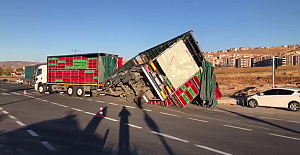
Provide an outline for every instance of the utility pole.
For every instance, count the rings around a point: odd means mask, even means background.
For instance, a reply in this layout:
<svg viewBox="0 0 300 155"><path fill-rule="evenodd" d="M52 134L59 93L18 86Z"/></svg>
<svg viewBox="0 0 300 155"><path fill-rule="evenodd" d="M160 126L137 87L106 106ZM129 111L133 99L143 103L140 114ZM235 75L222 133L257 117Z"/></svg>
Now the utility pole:
<svg viewBox="0 0 300 155"><path fill-rule="evenodd" d="M71 49L74 53L75 54L80 50L75 49Z"/></svg>
<svg viewBox="0 0 300 155"><path fill-rule="evenodd" d="M272 70L272 88L275 88L275 83L274 85L275 81L274 83L275 77L275 56L273 56L273 63L272 67L273 65Z"/></svg>

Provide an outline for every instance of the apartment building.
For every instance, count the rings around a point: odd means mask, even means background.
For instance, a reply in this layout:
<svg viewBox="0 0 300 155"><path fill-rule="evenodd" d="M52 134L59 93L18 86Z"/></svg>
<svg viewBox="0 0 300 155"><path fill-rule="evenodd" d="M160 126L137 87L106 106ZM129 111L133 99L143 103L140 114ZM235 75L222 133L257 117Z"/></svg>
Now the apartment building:
<svg viewBox="0 0 300 155"><path fill-rule="evenodd" d="M253 48L249 47L241 47L240 46L239 51L250 50Z"/></svg>

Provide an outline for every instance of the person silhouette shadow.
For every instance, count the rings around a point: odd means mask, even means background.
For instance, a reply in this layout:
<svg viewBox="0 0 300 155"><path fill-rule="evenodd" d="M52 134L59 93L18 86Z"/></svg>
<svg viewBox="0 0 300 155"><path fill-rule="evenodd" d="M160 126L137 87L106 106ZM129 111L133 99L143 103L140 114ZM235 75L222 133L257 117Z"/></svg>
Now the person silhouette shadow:
<svg viewBox="0 0 300 155"><path fill-rule="evenodd" d="M128 124L129 122L129 118L131 115L131 113L127 110L125 106L123 106L123 107L119 114L120 120L119 137L119 150L118 154L121 155L131 154L130 153L130 133Z"/></svg>

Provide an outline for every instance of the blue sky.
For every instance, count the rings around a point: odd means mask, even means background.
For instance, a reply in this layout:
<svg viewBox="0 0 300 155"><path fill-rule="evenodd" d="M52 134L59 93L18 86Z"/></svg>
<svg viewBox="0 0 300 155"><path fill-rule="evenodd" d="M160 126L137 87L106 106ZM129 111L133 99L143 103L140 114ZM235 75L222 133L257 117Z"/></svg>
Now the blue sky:
<svg viewBox="0 0 300 155"><path fill-rule="evenodd" d="M47 55L68 54L72 54L71 49L78 49L79 53L102 52L108 52L118 54L128 59L140 52L178 35L190 30L194 30L203 48L207 52L215 51L233 47L248 46L275 46L285 44L300 44L300 12L299 8L300 4L300 0L185 0L153 0L149 1L135 0L116 0L112 1L92 0L1 0L0 5L0 61L10 60L41 61L45 61Z"/></svg>

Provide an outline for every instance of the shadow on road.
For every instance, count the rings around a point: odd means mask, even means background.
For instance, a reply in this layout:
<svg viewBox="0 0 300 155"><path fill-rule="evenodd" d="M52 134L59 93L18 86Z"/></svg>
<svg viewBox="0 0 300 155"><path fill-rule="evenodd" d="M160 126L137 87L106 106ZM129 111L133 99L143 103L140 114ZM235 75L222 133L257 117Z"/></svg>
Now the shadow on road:
<svg viewBox="0 0 300 155"><path fill-rule="evenodd" d="M36 98L42 98L50 95L52 94L45 94L47 95L42 95L37 97L24 99L16 101L4 103L0 103L0 106L8 105L18 103L27 101L32 100L34 100Z"/></svg>
<svg viewBox="0 0 300 155"><path fill-rule="evenodd" d="M127 110L125 106L123 106L123 107L119 114L120 120L119 134L118 151L118 155L136 155L138 154L136 149L133 150L135 151L131 151L130 144L130 132L128 124L129 124L129 118L131 115L131 113Z"/></svg>
<svg viewBox="0 0 300 155"><path fill-rule="evenodd" d="M4 145L7 151L9 149L12 154L26 155L29 154L41 154L48 155L46 154L67 155L65 154L80 155L87 154L91 155L108 154L112 154L112 150L113 146L105 143L109 134L109 129L100 129L104 131L103 137L96 133L96 129L99 128L102 118L96 117L92 118L88 125L83 129L80 128L79 123L76 119L77 116L71 113L62 118L49 120L27 126L27 127L1 134L0 135L0 143ZM41 141L46 141L54 147L59 151L51 152L41 145ZM40 136L35 138L29 135L26 130L31 130L37 133Z"/></svg>
<svg viewBox="0 0 300 155"><path fill-rule="evenodd" d="M144 115L144 119L148 127L153 131L157 133L160 133L160 130L158 126L153 119L149 116L147 112L143 110ZM159 138L161 142L165 148L169 155L175 155L174 151L172 149L168 144L164 137L160 135L158 135ZM143 104L139 103L136 105L141 109L143 109L142 105Z"/></svg>
<svg viewBox="0 0 300 155"><path fill-rule="evenodd" d="M235 112L221 108L218 109L234 114L236 114L237 115L245 118L251 120L262 123L275 127L291 132L298 134L300 134L300 132L292 129L290 129L286 127L281 126L267 121L254 117L246 115L236 112Z"/></svg>
<svg viewBox="0 0 300 155"><path fill-rule="evenodd" d="M6 115L5 114L1 114L0 117L0 122L1 122L5 119Z"/></svg>

